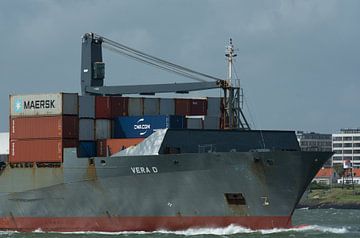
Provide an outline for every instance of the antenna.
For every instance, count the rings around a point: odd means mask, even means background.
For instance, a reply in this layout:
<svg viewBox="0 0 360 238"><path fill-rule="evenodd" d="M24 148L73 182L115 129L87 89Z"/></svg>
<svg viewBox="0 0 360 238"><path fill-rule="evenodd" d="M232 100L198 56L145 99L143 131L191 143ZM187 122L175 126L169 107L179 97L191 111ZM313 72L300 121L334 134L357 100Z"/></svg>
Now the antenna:
<svg viewBox="0 0 360 238"><path fill-rule="evenodd" d="M241 91L239 79L235 79L235 85L232 78L232 71L234 58L238 55L234 53L234 48L232 38L229 39L229 44L226 48L225 54L227 61L228 70L226 83L228 84L224 88L224 118L223 122L224 124L224 128L233 129L242 129L249 130L250 128L248 123L242 111L241 106L240 100L242 96Z"/></svg>

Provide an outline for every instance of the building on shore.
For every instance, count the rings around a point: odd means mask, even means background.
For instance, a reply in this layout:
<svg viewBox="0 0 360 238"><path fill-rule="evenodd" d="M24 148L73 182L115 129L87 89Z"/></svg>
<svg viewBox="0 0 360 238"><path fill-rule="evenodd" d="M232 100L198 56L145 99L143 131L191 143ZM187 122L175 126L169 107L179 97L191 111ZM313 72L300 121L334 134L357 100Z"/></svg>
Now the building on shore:
<svg viewBox="0 0 360 238"><path fill-rule="evenodd" d="M332 149L335 154L333 155L332 160L332 165L341 164L345 164L343 163L350 160L352 167L356 168L360 168L360 128L355 129L341 129L339 133L332 135Z"/></svg>
<svg viewBox="0 0 360 238"><path fill-rule="evenodd" d="M324 168L324 167L320 169L313 180L311 180L317 183L326 185L330 185L334 183L336 183L339 178L339 177L333 168Z"/></svg>
<svg viewBox="0 0 360 238"><path fill-rule="evenodd" d="M9 133L5 132L4 133L0 133L0 162L6 162L8 160L9 150Z"/></svg>
<svg viewBox="0 0 360 238"><path fill-rule="evenodd" d="M301 150L306 151L332 151L332 135L330 134L324 134L320 133L310 132L297 131L296 134ZM325 164L324 166L327 167L331 167L332 163L330 158Z"/></svg>

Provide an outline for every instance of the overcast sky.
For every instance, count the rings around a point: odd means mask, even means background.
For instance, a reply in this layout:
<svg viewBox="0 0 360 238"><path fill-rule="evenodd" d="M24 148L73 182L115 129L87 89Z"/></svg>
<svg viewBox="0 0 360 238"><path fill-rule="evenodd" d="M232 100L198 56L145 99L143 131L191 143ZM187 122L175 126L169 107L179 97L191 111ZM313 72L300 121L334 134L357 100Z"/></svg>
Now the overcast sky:
<svg viewBox="0 0 360 238"><path fill-rule="evenodd" d="M360 127L360 0L334 1L330 0L316 1L197 1L192 0L172 1L168 0L158 1L49 1L1 0L0 5L0 71L1 75L0 100L0 131L8 131L9 94L43 93L48 92L80 92L80 70L81 36L86 32L92 31L124 44L193 69L220 77L226 77L226 63L224 52L228 39L232 36L238 55L235 66L245 92L247 105L250 110L245 110L248 118L256 129L285 129L335 133L341 128ZM106 65L106 84L111 85L180 82L191 82L191 80L154 69L104 50L104 57ZM210 95L219 95L218 90L210 90Z"/></svg>

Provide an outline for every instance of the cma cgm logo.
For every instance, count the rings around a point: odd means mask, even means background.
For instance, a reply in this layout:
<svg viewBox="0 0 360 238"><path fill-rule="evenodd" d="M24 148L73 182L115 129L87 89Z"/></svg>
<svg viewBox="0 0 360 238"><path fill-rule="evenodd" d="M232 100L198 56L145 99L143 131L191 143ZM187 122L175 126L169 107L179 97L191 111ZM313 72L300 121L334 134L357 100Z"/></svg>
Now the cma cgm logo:
<svg viewBox="0 0 360 238"><path fill-rule="evenodd" d="M142 118L138 120L134 126L134 130L140 130L142 131L138 134L140 135L141 135L141 136L146 134L148 130L152 129L150 124L145 124L144 121L145 121L144 118Z"/></svg>
<svg viewBox="0 0 360 238"><path fill-rule="evenodd" d="M14 108L15 112L22 112L23 108L22 105L22 99L20 98L15 100Z"/></svg>

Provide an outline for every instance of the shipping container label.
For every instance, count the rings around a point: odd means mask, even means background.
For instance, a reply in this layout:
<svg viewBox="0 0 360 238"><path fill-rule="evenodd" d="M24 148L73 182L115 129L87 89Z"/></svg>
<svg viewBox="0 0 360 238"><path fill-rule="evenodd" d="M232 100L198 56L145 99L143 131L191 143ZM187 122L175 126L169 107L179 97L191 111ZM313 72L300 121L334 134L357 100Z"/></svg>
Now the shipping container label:
<svg viewBox="0 0 360 238"><path fill-rule="evenodd" d="M29 95L23 95L11 96L11 116L28 115L56 115L62 113L62 94L51 94Z"/></svg>

